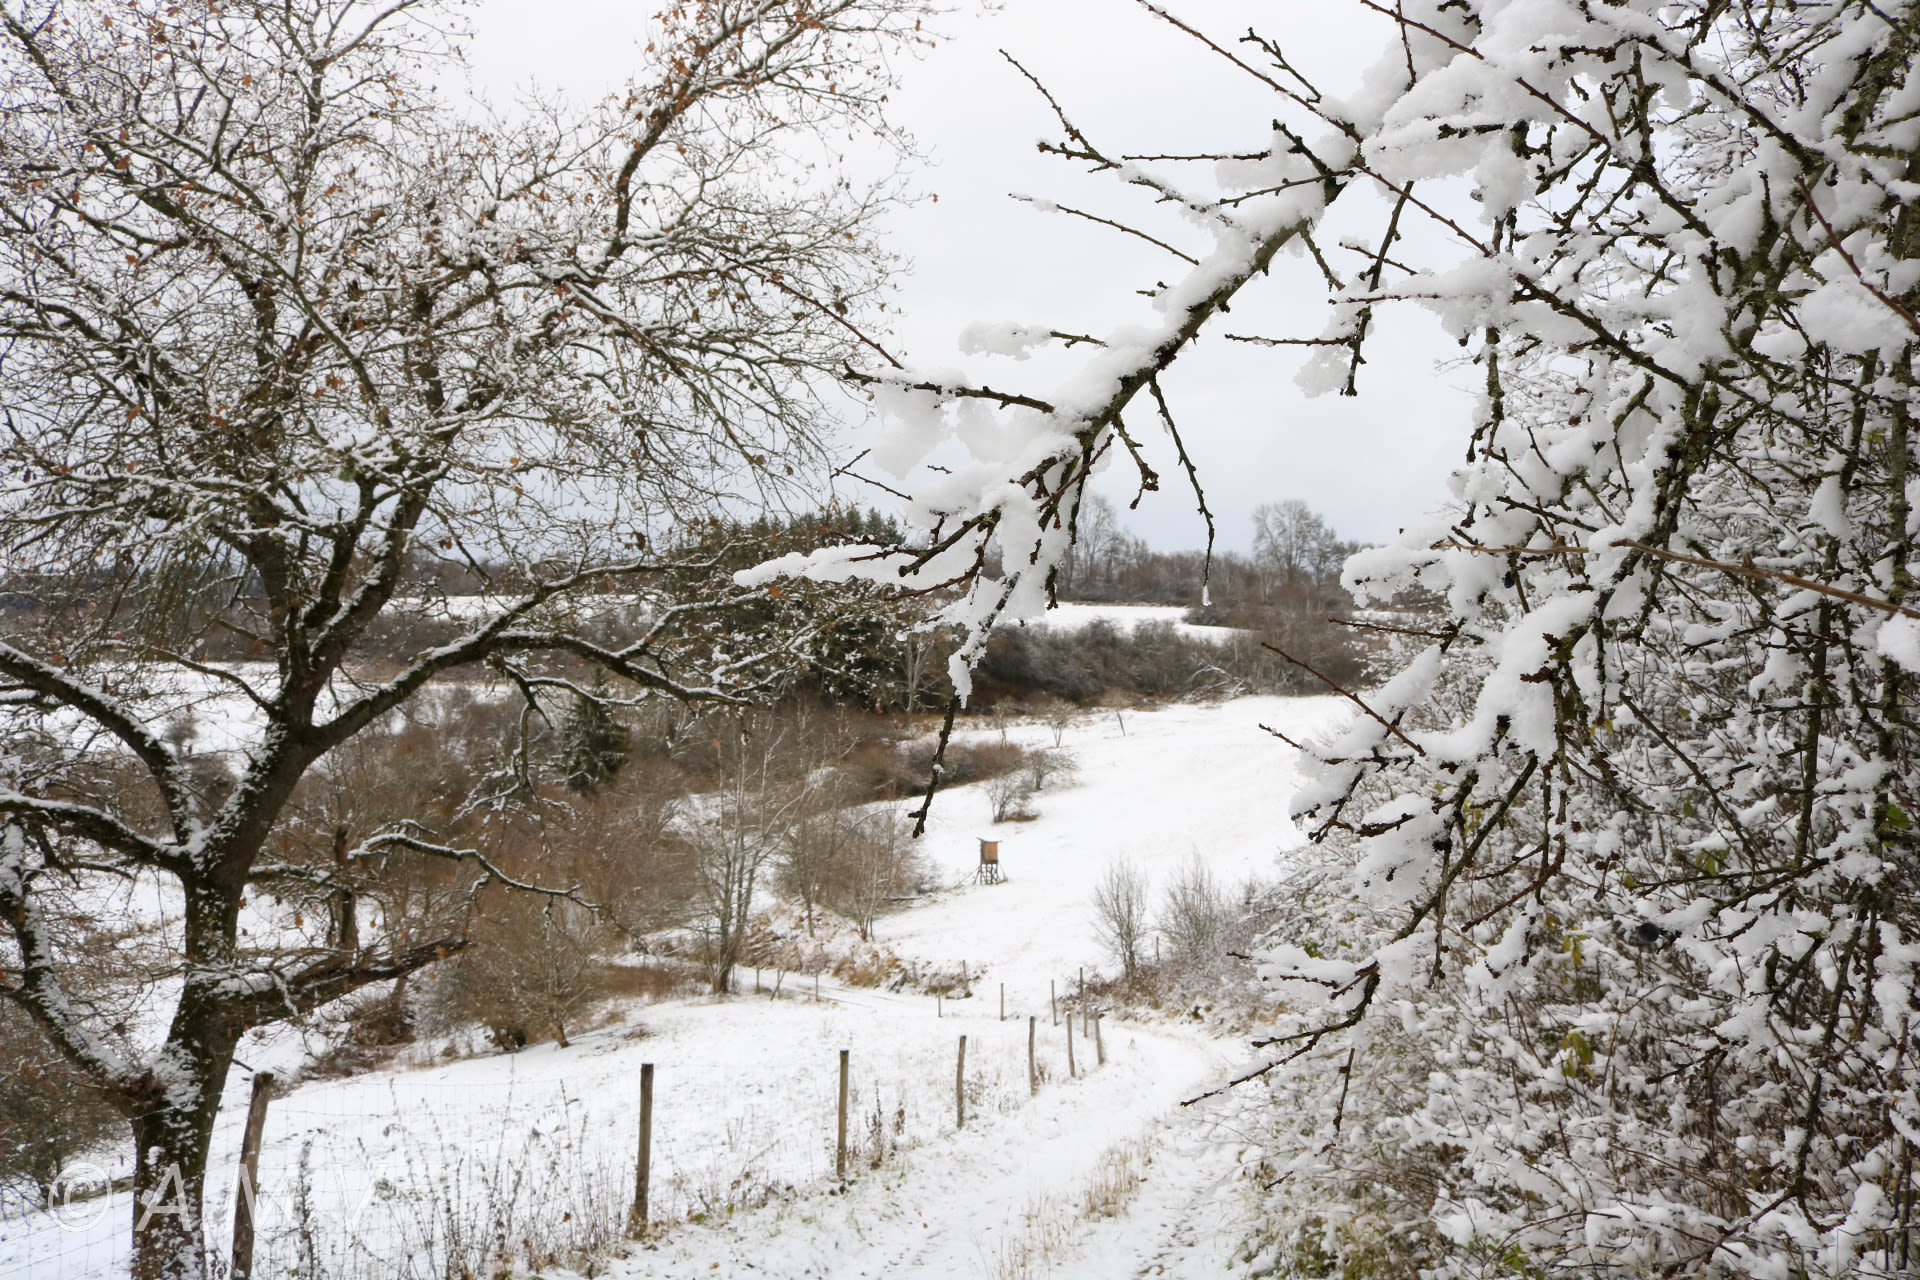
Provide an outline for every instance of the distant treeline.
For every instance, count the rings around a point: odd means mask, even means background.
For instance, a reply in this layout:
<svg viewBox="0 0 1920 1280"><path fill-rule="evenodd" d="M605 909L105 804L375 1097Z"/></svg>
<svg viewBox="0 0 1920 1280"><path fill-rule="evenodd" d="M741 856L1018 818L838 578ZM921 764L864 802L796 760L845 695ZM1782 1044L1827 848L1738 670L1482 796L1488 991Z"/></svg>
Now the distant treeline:
<svg viewBox="0 0 1920 1280"><path fill-rule="evenodd" d="M1289 595L1314 594L1337 606L1346 600L1337 583L1342 563L1363 544L1341 539L1319 514L1299 500L1263 504L1255 510L1252 554L1216 551L1209 567L1202 551L1159 551L1121 526L1119 514L1109 501L1094 495L1082 511L1075 548L1057 585L1058 598L1077 601L1202 606L1204 582L1207 596L1231 609L1256 608Z"/></svg>
<svg viewBox="0 0 1920 1280"><path fill-rule="evenodd" d="M1083 705L1108 697L1177 698L1256 692L1312 692L1325 687L1301 662L1342 683L1359 678L1365 653L1339 624L1349 602L1337 583L1340 565L1357 545L1343 540L1303 502L1268 504L1255 511L1253 551L1214 555L1203 600L1203 553L1157 551L1123 528L1112 505L1095 496L1082 514L1080 540L1057 592L1062 600L1188 606L1188 622L1237 629L1233 640L1194 638L1168 626L1005 629L992 639L981 663L975 705L1055 699ZM934 597L897 595L864 583L823 584L789 580L752 599L688 623L735 653L773 646L802 631L812 638L793 658L779 694L882 711L917 712L945 700L951 639L926 623L941 601ZM0 578L0 625L65 616L74 637L139 636L142 644L217 663L272 659L273 649L259 587L233 564L204 563ZM571 623L594 640L616 645L669 603L734 596L731 574L771 557L851 542L901 546L907 535L894 516L849 508L711 521L684 530L659 559L683 567L616 581L575 601L593 615ZM351 659L364 669L400 663L471 628L470 611L444 609L439 599L484 596L510 601L541 573L459 561L436 550L410 552L400 597L364 632Z"/></svg>

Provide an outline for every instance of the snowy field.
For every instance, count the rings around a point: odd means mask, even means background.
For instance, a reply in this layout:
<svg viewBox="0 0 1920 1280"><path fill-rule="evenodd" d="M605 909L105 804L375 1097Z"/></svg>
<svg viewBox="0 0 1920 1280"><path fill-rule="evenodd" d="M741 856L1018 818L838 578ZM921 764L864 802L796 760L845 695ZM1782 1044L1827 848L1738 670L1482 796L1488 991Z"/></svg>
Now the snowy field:
<svg viewBox="0 0 1920 1280"><path fill-rule="evenodd" d="M993 824L985 788L973 786L937 796L926 839L928 853L952 880L978 864L978 838L996 839L1007 883L987 892L967 892L885 922L883 937L904 955L983 966L1008 985L1009 1001L1045 1002L1048 982L1100 957L1089 898L1093 884L1116 858L1127 858L1147 875L1153 894L1184 861L1198 854L1229 888L1254 875L1271 876L1278 857L1302 841L1287 813L1297 782L1292 751L1259 727L1266 722L1297 740L1343 721L1351 706L1336 698L1257 697L1214 706L1178 704L1153 712L1098 713L1068 731L1061 746L1073 756L1075 776L1040 793L1033 803L1035 822ZM1028 747L1052 747L1053 735L1045 726L1014 726L1007 736Z"/></svg>
<svg viewBox="0 0 1920 1280"><path fill-rule="evenodd" d="M1183 606L1065 602L1053 607L1041 616L1013 625L1052 630L1078 631L1095 622L1105 622L1126 633L1145 623L1169 623L1183 636L1221 642L1235 634L1231 628L1192 625L1184 621L1189 610Z"/></svg>
<svg viewBox="0 0 1920 1280"><path fill-rule="evenodd" d="M1221 1077L1239 1050L1192 1029L1105 1021L1106 1066L1084 1040L1076 1046L1078 1078L1067 1079L1065 1031L1049 1017L1049 982L1068 992L1080 967L1100 962L1088 896L1114 857L1130 857L1156 885L1197 852L1224 884L1275 871L1301 841L1285 812L1295 782L1294 752L1258 727L1264 721L1296 738L1326 730L1346 714L1333 698L1259 699L1087 717L1064 732L1077 772L1036 796L1033 822L993 824L980 786L940 795L926 842L946 881L959 882L977 862L977 838L999 839L1006 884L959 887L882 922L880 940L908 959L969 968L973 998L951 1000L825 985L820 999L790 974L778 999L756 994L629 1007L626 1019L557 1046L303 1085L270 1106L262 1155L261 1276L284 1275L306 1255L340 1279L440 1275L447 1259L483 1251L487 1224L504 1214L552 1252L587 1242L630 1201L640 1063L656 1063L653 1215L676 1225L615 1263L615 1274L637 1277L712 1275L996 1277L1031 1273L1033 1241L1043 1241L1048 1275L1106 1277L1155 1264L1167 1275L1216 1275L1233 1224L1205 1221L1222 1203L1206 1191L1233 1166L1207 1110L1176 1105ZM0 1221L0 1280L90 1280L124 1275L129 1204L124 1194L70 1206L64 1226L41 1214ZM216 1241L229 1235L234 1161L249 1080L236 1070L216 1139L207 1204ZM1074 1206L1091 1180L1124 1164L1146 1176L1129 1213L1088 1226ZM836 1191L832 1182L838 1050L851 1049L853 1181ZM967 1128L954 1127L954 1061L960 1035L967 1035ZM1030 1097L1026 1063L1027 1016L1036 1016L1043 1083ZM242 1045L241 1061L265 1065L288 1052L288 1038ZM1010 723L1006 735L1027 745L1054 745L1050 727Z"/></svg>

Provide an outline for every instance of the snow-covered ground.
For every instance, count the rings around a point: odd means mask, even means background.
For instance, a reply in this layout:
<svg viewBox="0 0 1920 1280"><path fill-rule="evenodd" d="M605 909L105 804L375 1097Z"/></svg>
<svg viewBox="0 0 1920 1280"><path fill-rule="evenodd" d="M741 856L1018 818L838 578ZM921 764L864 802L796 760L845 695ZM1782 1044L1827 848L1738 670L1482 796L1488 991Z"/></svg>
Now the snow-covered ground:
<svg viewBox="0 0 1920 1280"><path fill-rule="evenodd" d="M1193 625L1185 621L1188 610L1183 606L1066 602L1053 607L1040 616L1015 625L1054 630L1077 631L1095 622L1105 622L1126 633L1145 623L1170 623L1181 635L1220 642L1236 633L1230 628Z"/></svg>
<svg viewBox="0 0 1920 1280"><path fill-rule="evenodd" d="M1227 883L1274 869L1301 840L1285 812L1295 781L1293 751L1259 728L1263 721L1296 738L1324 730L1346 714L1334 699L1257 699L1088 717L1063 733L1078 770L1038 795L1033 822L993 824L980 786L938 796L926 849L952 883L976 866L978 838L998 839L1005 884L954 888L882 922L882 941L906 958L969 969L973 998L949 1000L827 985L816 1002L806 981L788 975L781 994L643 1005L573 1043L303 1085L271 1105L262 1151L262 1274L284 1274L306 1248L332 1277L425 1275L504 1215L554 1249L581 1238L583 1224L607 1220L630 1200L640 1063L656 1063L653 1212L676 1224L614 1265L623 1276L1019 1276L1217 1275L1237 1232L1215 1187L1234 1167L1208 1109L1177 1106L1221 1077L1241 1050L1189 1028L1105 1021L1106 1066L1084 1040L1076 1046L1078 1078L1067 1079L1065 1031L1049 1017L1049 982L1069 991L1079 968L1100 963L1088 895L1113 858L1129 857L1157 883L1196 852ZM77 1280L124 1275L129 1199L123 1194L69 1207L65 1226L40 1214L0 1221L0 1280ZM215 1144L208 1204L224 1241L247 1074L236 1070ZM852 1051L854 1179L836 1191L832 1177L838 1050ZM1146 1178L1117 1217L1089 1219L1080 1204L1087 1187L1123 1167ZM955 1054L966 1034L969 1125L954 1127ZM1042 1086L1030 1097L1026 1061L1027 1016L1035 1016ZM1054 745L1050 727L1013 724L1005 732L1028 745ZM285 1047L251 1041L239 1059L266 1065ZM869 1159L877 1141L891 1149L876 1168Z"/></svg>
<svg viewBox="0 0 1920 1280"><path fill-rule="evenodd" d="M1177 704L1152 712L1097 713L1066 732L1061 746L1074 760L1073 778L1050 786L1033 800L1036 821L993 824L986 789L976 786L937 795L925 843L948 880L968 874L978 863L978 839L996 839L1006 883L989 891L971 891L889 920L883 936L903 955L986 966L1024 1007L1047 998L1047 982L1098 962L1100 951L1089 901L1092 886L1117 858L1132 860L1156 890L1181 863L1196 855L1229 887L1254 874L1271 875L1278 857L1303 839L1288 816L1288 803L1298 784L1293 751L1259 727L1269 723L1296 740L1329 727L1349 713L1340 699L1261 697L1214 705ZM1028 747L1052 747L1052 730L1038 725L1011 727L1008 736Z"/></svg>

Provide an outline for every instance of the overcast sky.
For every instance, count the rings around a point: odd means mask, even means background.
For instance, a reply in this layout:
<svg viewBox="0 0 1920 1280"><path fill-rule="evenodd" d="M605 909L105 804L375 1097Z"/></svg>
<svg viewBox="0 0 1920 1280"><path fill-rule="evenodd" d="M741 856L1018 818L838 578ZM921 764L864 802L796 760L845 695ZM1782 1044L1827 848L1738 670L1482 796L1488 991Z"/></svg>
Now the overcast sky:
<svg viewBox="0 0 1920 1280"><path fill-rule="evenodd" d="M1036 153L1033 142L1059 133L1044 103L998 52L1004 48L1044 80L1078 124L1103 147L1138 154L1261 148L1276 110L1271 93L1147 13L1136 0L1009 0L997 11L966 7L943 20L946 35L924 59L905 64L896 117L915 133L927 158L917 185L936 195L890 217L889 239L912 266L899 284L895 348L923 367L967 370L1039 396L1074 366L1068 355L1022 362L962 357L956 336L971 320L1012 321L1094 334L1149 314L1137 289L1177 279L1183 264L1150 245L1061 214L1047 214L1008 197L1017 191L1125 219L1147 210L1139 194ZM1228 547L1247 545L1250 511L1263 500L1305 498L1347 536L1379 540L1443 500L1445 475L1463 456L1469 374L1434 371L1453 349L1424 314L1388 316L1369 347L1359 398L1306 398L1292 383L1299 356L1206 337L1165 382ZM471 11L475 37L469 52L476 87L500 103L530 81L591 101L629 75L648 6L631 0L481 0ZM1174 0L1168 7L1228 44L1252 25L1302 51L1296 60L1328 92L1339 93L1373 59L1384 29L1327 0ZM1237 299L1223 332L1302 336L1318 332L1321 285L1310 263L1291 261ZM1154 458L1167 482L1127 518L1130 527L1164 549L1200 545L1205 530L1164 455ZM1168 219L1149 223L1192 252L1207 247L1196 233ZM1104 491L1123 504L1134 492L1118 467L1101 478Z"/></svg>

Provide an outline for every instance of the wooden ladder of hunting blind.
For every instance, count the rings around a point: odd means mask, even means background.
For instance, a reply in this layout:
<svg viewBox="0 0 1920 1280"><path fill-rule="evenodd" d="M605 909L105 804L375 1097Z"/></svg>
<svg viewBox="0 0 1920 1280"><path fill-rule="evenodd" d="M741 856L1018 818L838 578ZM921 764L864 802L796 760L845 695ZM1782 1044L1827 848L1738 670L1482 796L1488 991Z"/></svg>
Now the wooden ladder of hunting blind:
<svg viewBox="0 0 1920 1280"><path fill-rule="evenodd" d="M977 883L990 885L1002 883L1004 878L1001 872L998 849L998 841L991 841L983 838L979 840L980 858L975 877Z"/></svg>

